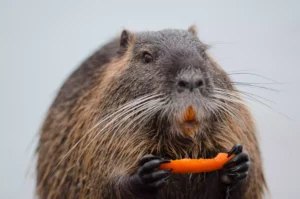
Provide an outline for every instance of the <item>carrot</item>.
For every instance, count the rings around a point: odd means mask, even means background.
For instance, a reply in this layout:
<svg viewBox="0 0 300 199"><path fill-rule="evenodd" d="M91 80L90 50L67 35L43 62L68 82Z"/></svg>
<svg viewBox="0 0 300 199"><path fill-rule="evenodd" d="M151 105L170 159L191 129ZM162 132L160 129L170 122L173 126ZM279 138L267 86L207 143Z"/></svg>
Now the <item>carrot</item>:
<svg viewBox="0 0 300 199"><path fill-rule="evenodd" d="M234 157L234 155L229 156L231 157L226 157L229 155L226 153L219 153L215 158L209 159L188 159L188 158L177 160L171 160L171 162L160 165L159 169L172 169L173 174L174 173L191 173L210 172L215 171L221 169L225 163L229 161L230 159Z"/></svg>

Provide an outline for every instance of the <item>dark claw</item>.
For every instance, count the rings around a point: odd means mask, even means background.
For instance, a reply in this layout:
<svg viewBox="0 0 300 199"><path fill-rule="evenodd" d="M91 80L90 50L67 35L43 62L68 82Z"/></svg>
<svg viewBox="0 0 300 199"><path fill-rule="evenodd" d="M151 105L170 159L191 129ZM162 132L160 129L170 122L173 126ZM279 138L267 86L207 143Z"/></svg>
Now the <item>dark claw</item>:
<svg viewBox="0 0 300 199"><path fill-rule="evenodd" d="M166 181L168 178L168 176L160 180L155 182L155 183L152 184L153 187L157 189L162 187L165 186L166 182Z"/></svg>
<svg viewBox="0 0 300 199"><path fill-rule="evenodd" d="M226 168L223 169L228 173L239 172L249 171L248 170L250 167L250 163L249 161L245 163L243 163L234 167Z"/></svg>
<svg viewBox="0 0 300 199"><path fill-rule="evenodd" d="M247 177L248 175L248 171L244 171L246 172L240 172L228 173L221 175L221 179L223 183L228 184L235 184L239 182L241 180Z"/></svg>
<svg viewBox="0 0 300 199"><path fill-rule="evenodd" d="M236 165L240 164L240 163L249 161L249 157L247 153L243 152L241 153L240 153L227 162L224 166L224 167L228 167L228 166L233 164Z"/></svg>
<svg viewBox="0 0 300 199"><path fill-rule="evenodd" d="M237 178L237 180L241 180L247 177L248 176L248 172L244 172L240 174Z"/></svg>
<svg viewBox="0 0 300 199"><path fill-rule="evenodd" d="M238 173L228 173L227 176L234 181L240 180L243 179L248 176L248 171L244 172Z"/></svg>
<svg viewBox="0 0 300 199"><path fill-rule="evenodd" d="M145 163L140 169L139 173L142 174L146 173L156 168L162 164L164 163L168 163L171 161L169 160L161 160L155 159L153 160L152 160L148 162Z"/></svg>
<svg viewBox="0 0 300 199"><path fill-rule="evenodd" d="M129 181L129 187L135 195L140 196L152 195L156 193L160 187L162 187L166 182L166 181L170 175L171 170L159 170L159 168L158 168L161 164L170 162L170 160L165 160L159 157L152 155L146 155L140 159L139 164L139 168L137 172L132 176L130 176Z"/></svg>
<svg viewBox="0 0 300 199"><path fill-rule="evenodd" d="M243 148L243 146L239 144L235 144L237 145L234 145L232 149L228 152L228 157L232 155L233 154L237 155L238 154L242 152Z"/></svg>
<svg viewBox="0 0 300 199"><path fill-rule="evenodd" d="M160 157L152 155L153 154L149 154L144 156L139 160L139 166L141 166L145 164L147 162L151 160L158 159L162 159Z"/></svg>
<svg viewBox="0 0 300 199"><path fill-rule="evenodd" d="M142 180L147 183L151 183L155 181L159 180L165 177L169 176L169 175L171 171L172 170L159 170L155 171L149 174L144 174L146 175L142 176Z"/></svg>
<svg viewBox="0 0 300 199"><path fill-rule="evenodd" d="M250 166L250 162L248 154L244 152L242 152L243 148L242 145L236 145L228 152L228 156L235 154L235 157L234 157L224 165L222 170L221 181L226 184L235 184L239 182L241 180L247 177Z"/></svg>

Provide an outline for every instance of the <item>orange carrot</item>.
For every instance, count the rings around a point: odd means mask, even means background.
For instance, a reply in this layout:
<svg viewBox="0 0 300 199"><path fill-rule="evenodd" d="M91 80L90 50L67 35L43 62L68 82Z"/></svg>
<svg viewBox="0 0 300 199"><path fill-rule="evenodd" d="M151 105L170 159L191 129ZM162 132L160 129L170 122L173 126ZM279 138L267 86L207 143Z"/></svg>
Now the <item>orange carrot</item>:
<svg viewBox="0 0 300 199"><path fill-rule="evenodd" d="M229 155L226 153L219 153L215 158L209 159L188 159L188 158L177 160L171 160L171 162L160 165L159 169L172 169L173 174L174 173L191 173L210 172L215 171L221 169L225 163L229 161L230 159L234 157L234 155L229 156L231 157L226 157Z"/></svg>

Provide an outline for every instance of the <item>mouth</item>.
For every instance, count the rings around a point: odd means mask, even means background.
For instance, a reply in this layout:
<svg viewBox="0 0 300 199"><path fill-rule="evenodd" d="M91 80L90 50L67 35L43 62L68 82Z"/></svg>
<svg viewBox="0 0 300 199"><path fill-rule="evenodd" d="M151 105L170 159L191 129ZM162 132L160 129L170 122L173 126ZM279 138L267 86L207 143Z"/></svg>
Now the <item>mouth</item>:
<svg viewBox="0 0 300 199"><path fill-rule="evenodd" d="M184 113L183 117L183 121L180 125L181 129L185 135L193 136L196 132L200 124L200 123L196 118L196 113L195 109L191 106L189 106Z"/></svg>

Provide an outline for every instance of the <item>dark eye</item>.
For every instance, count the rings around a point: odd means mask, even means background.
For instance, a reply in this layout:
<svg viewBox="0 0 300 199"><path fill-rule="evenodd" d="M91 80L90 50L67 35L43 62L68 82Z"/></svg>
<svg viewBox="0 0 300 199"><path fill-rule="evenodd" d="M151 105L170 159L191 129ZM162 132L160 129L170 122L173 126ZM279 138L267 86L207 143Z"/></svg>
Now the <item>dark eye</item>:
<svg viewBox="0 0 300 199"><path fill-rule="evenodd" d="M151 54L147 52L144 52L143 55L143 60L145 63L149 63L153 61L153 58Z"/></svg>

